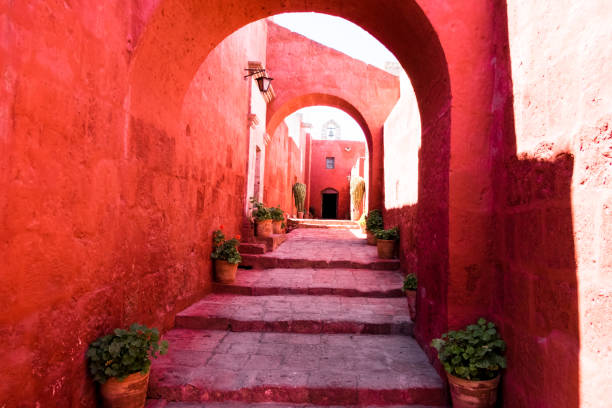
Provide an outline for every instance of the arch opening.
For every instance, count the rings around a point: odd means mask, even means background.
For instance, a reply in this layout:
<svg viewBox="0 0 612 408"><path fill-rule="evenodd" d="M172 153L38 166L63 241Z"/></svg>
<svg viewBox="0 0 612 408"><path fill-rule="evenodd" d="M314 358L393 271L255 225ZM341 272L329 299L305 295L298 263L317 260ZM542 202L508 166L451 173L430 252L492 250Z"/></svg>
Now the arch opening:
<svg viewBox="0 0 612 408"><path fill-rule="evenodd" d="M130 112L133 118L151 128L169 134L178 134L174 119L182 106L185 93L198 67L214 47L235 30L257 20L285 12L311 11L339 16L353 22L373 35L394 54L410 78L417 100L422 129L419 168L419 202L416 209L416 223L411 226L421 239L417 246L419 261L418 270L423 272L422 285L428 288L429 307L420 321L428 321L430 316L437 316L429 325L417 325L417 337L424 343L447 328L447 309L446 305L449 264L449 177L450 155L450 105L451 97L448 67L442 46L434 28L417 1L391 1L383 11L375 0L363 2L357 8L349 0L313 1L306 6L298 0L257 2L237 1L230 6L218 2L204 8L196 1L161 0L140 40L130 68ZM383 127L370 132L368 148L371 152L371 170L374 177L384 178ZM380 186L380 191L369 194L376 199L373 206L383 208L384 192Z"/></svg>

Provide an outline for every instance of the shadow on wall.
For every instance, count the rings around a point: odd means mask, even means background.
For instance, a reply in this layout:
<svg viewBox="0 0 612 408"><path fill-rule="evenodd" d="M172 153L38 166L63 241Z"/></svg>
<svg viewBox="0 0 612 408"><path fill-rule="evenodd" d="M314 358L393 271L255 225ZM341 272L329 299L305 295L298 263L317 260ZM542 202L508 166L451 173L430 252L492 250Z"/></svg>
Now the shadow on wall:
<svg viewBox="0 0 612 408"><path fill-rule="evenodd" d="M568 154L553 154L550 146L542 142L534 157L521 157L517 155L517 145L510 50L509 46L507 6L505 0L496 13L497 59L495 89L499 103L494 113L495 118L491 138L494 151L493 179L495 215L495 225L492 246L495 256L491 286L491 313L500 326L502 334L508 345L508 368L503 378L503 407L576 407L580 405L579 396L580 344L577 281L577 265L575 252L571 189L574 164L574 157ZM521 138L531 137L525 134Z"/></svg>
<svg viewBox="0 0 612 408"><path fill-rule="evenodd" d="M428 345L430 339L447 330L448 320L478 318L454 305L447 304L446 299L458 293L468 298L466 304L483 305L475 308L476 312L497 322L507 346L508 368L503 377L501 397L503 407L579 407L580 339L578 305L577 268L571 192L574 164L574 157L568 154L553 154L548 145L542 144L534 157L518 157L514 113L513 89L507 29L501 28L496 31L495 95L497 101L490 135L492 167L484 170L492 172L493 197L486 258L485 269L466 267L461 281L448 280L448 197L443 194L448 185L448 147L443 138L422 137L423 144L419 154L419 200L417 204L385 210L386 226L398 225L400 229L400 258L406 272L417 271L420 283L415 336L431 358L435 357ZM508 27L505 3L496 13L497 27Z"/></svg>
<svg viewBox="0 0 612 408"><path fill-rule="evenodd" d="M571 185L574 160L571 155L559 155L551 161L509 158L504 163L496 209L497 232L490 237L492 247L497 255L491 271L493 278L491 286L486 288L487 280L473 272L466 271L470 277L464 288L450 287L448 291L461 290L468 296L482 297L483 305L490 304L491 310L482 309L481 315L497 321L507 345L508 368L503 376L503 407L579 407L579 354L580 348L576 266L571 198ZM428 248L430 235L426 223L419 217L418 204L386 210L386 226L396 225L400 227L399 255L405 272L418 271L420 286L416 336L433 360L434 356L425 341L435 324L430 320L438 306L431 299L432 294L421 290L425 286L428 292L445 289L448 283L440 280L435 268L441 267L431 264L433 248ZM426 258L419 257L425 250L432 255Z"/></svg>
<svg viewBox="0 0 612 408"><path fill-rule="evenodd" d="M505 192L498 222L499 267L496 272L497 296L493 303L493 313L501 323L503 336L511 346L508 350L508 369L503 383L505 399L504 406L511 407L540 406L579 407L579 355L580 349L577 280L571 200L571 184L574 159L569 155L559 155L553 161L510 159L505 162Z"/></svg>

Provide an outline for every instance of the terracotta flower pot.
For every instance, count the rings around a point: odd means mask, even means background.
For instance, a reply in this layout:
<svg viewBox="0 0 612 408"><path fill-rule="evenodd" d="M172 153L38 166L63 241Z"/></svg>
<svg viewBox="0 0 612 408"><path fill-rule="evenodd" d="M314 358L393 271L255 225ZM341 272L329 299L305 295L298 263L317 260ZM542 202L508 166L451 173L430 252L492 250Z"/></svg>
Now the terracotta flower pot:
<svg viewBox="0 0 612 408"><path fill-rule="evenodd" d="M104 383L100 385L100 390L104 408L141 408L145 406L149 377L149 373L143 375L139 372L130 375L122 380L111 378Z"/></svg>
<svg viewBox="0 0 612 408"><path fill-rule="evenodd" d="M413 322L415 321L416 317L416 290L406 290L406 294L409 312L410 317Z"/></svg>
<svg viewBox="0 0 612 408"><path fill-rule="evenodd" d="M370 231L366 231L367 237L367 244L370 245L377 245L377 239L374 234Z"/></svg>
<svg viewBox="0 0 612 408"><path fill-rule="evenodd" d="M263 238L269 237L273 234L272 227L272 220L266 220L262 221L257 221L257 236Z"/></svg>
<svg viewBox="0 0 612 408"><path fill-rule="evenodd" d="M494 407L497 399L497 390L500 379L499 375L495 378L491 380L476 381L463 379L447 373L450 387L453 405L454 408L487 408Z"/></svg>
<svg viewBox="0 0 612 408"><path fill-rule="evenodd" d="M216 259L215 262L215 272L216 280L222 283L233 283L235 279L238 265L237 263L235 264L230 263L224 260Z"/></svg>
<svg viewBox="0 0 612 408"><path fill-rule="evenodd" d="M377 245L378 257L384 259L392 259L394 254L395 244L395 240L387 240L377 239Z"/></svg>
<svg viewBox="0 0 612 408"><path fill-rule="evenodd" d="M272 225L273 227L273 233L276 234L281 234L283 233L282 229L282 225L283 221L273 221Z"/></svg>
<svg viewBox="0 0 612 408"><path fill-rule="evenodd" d="M304 215L304 212L297 212L297 218L299 219L303 219Z"/></svg>

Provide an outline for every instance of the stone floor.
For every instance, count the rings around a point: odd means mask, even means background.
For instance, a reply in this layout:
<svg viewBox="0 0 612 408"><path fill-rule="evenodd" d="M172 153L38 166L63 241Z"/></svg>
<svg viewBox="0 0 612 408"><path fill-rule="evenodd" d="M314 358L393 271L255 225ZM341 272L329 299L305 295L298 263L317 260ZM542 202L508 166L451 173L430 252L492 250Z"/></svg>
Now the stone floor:
<svg viewBox="0 0 612 408"><path fill-rule="evenodd" d="M149 400L145 408L245 408L249 407L256 408L324 408L322 407L331 408L347 407L338 405L330 406L326 406L306 404L267 403L252 403L230 402L191 403L179 402L169 402L161 400ZM391 405L387 408L432 408L422 405ZM376 406L369 406L366 408L373 408Z"/></svg>
<svg viewBox="0 0 612 408"><path fill-rule="evenodd" d="M353 230L315 229L297 229L288 234L288 240L274 252L263 255L272 259L302 259L307 265L294 268L239 270L236 281L229 285L216 284L215 292L180 313L176 319L176 328L164 335L170 342L170 352L153 363L149 388L149 408L256 407L379 406L445 406L446 397L441 380L411 335L412 325L407 311L406 300L399 291L403 277L391 263L386 269L313 267L324 258L333 262L354 256L362 264L377 263L375 247L367 246L364 238Z"/></svg>

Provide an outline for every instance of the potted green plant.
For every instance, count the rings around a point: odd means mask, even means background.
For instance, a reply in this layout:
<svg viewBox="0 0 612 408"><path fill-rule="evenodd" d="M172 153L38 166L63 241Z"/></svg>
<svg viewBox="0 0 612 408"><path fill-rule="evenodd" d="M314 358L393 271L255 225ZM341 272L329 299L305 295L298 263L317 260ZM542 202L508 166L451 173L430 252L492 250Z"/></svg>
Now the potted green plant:
<svg viewBox="0 0 612 408"><path fill-rule="evenodd" d="M251 197L251 202L253 206L253 210L252 214L256 224L256 236L264 238L269 237L273 234L272 225L272 215L269 208L268 208L262 203L252 198Z"/></svg>
<svg viewBox="0 0 612 408"><path fill-rule="evenodd" d="M283 210L278 206L276 207L269 208L269 209L272 219L273 234L280 234L283 232L282 229L282 225L285 218Z"/></svg>
<svg viewBox="0 0 612 408"><path fill-rule="evenodd" d="M298 218L303 218L304 214L304 208L306 193L306 185L298 182L293 185L292 189Z"/></svg>
<svg viewBox="0 0 612 408"><path fill-rule="evenodd" d="M417 283L418 283L417 279L416 274L412 273L408 273L405 277L403 283L403 290L406 295L410 317L414 322L416 318L416 305Z"/></svg>
<svg viewBox="0 0 612 408"><path fill-rule="evenodd" d="M366 223L367 243L370 245L376 245L376 238L374 234L379 230L383 228L383 221L382 214L379 209L375 209L370 211L366 217Z"/></svg>
<svg viewBox="0 0 612 408"><path fill-rule="evenodd" d="M506 345L497 332L495 324L480 317L476 324L471 324L462 330L445 332L440 338L433 339L431 344L438 352L438 357L448 376L454 408L489 408L495 405L497 397L497 388L499 383L501 370L506 368L506 360L504 356Z"/></svg>
<svg viewBox="0 0 612 408"><path fill-rule="evenodd" d="M389 229L383 229L376 231L375 236L377 240L377 247L378 257L384 259L389 259L393 258L395 251L395 244L399 236L399 231L397 227Z"/></svg>
<svg viewBox="0 0 612 408"><path fill-rule="evenodd" d="M366 217L364 212L359 219L358 222L358 224L360 228L362 233L366 233Z"/></svg>
<svg viewBox="0 0 612 408"><path fill-rule="evenodd" d="M240 235L226 241L224 233L220 229L213 232L213 249L211 256L215 261L215 274L216 280L222 283L232 283L235 279L237 269L238 265L242 260L241 256L237 248L240 244Z"/></svg>
<svg viewBox="0 0 612 408"><path fill-rule="evenodd" d="M159 330L134 323L128 330L116 328L112 334L103 336L91 343L88 349L87 354L89 369L95 381L100 382L100 391L104 406L108 408L142 408L145 404L151 359L166 353L168 346L167 341L160 341Z"/></svg>

